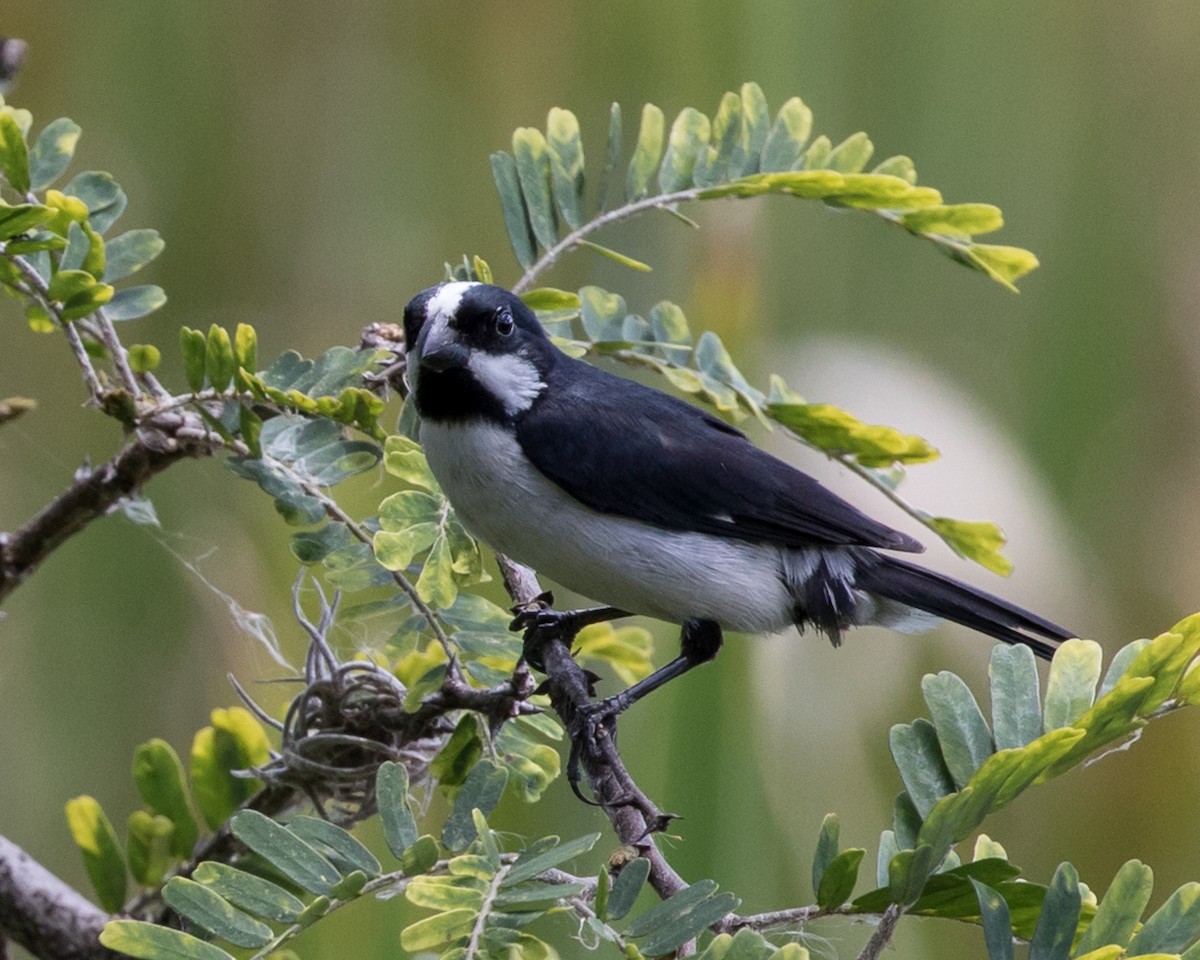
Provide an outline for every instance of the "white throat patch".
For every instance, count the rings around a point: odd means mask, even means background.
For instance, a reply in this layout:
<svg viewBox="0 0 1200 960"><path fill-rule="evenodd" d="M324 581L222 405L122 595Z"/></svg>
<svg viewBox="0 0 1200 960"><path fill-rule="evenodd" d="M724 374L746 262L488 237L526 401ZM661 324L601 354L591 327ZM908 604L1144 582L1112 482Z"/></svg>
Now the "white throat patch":
<svg viewBox="0 0 1200 960"><path fill-rule="evenodd" d="M502 403L507 414L511 416L528 410L545 387L536 366L527 358L518 354L491 354L481 351L474 351L471 355L467 365L475 380Z"/></svg>

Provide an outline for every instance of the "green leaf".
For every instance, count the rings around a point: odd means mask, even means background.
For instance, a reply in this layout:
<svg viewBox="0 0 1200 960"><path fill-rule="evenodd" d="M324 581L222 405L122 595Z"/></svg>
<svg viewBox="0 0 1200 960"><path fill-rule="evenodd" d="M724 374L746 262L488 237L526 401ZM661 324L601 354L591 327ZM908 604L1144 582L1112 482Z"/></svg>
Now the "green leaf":
<svg viewBox="0 0 1200 960"><path fill-rule="evenodd" d="M163 901L180 915L201 928L237 946L256 949L266 944L273 936L271 928L234 907L208 886L180 877L172 877L163 889Z"/></svg>
<svg viewBox="0 0 1200 960"><path fill-rule="evenodd" d="M593 251L630 269L641 272L650 272L652 268L647 264L610 248L588 240L580 240L578 243L579 247Z"/></svg>
<svg viewBox="0 0 1200 960"><path fill-rule="evenodd" d="M1044 728L1046 732L1070 725L1091 708L1102 665L1102 648L1093 641L1071 639L1064 642L1057 650L1052 661L1047 685L1044 710Z"/></svg>
<svg viewBox="0 0 1200 960"><path fill-rule="evenodd" d="M737 175L731 172L731 161L738 146L742 127L742 98L737 93L725 92L712 121L712 139L715 144L699 157L693 172L693 179L696 186L705 187L723 182Z"/></svg>
<svg viewBox="0 0 1200 960"><path fill-rule="evenodd" d="M96 171L88 171L79 174L70 181L64 189L64 193L82 200L88 209L88 218L93 229L102 235L121 216L127 204L127 197L110 174Z"/></svg>
<svg viewBox="0 0 1200 960"><path fill-rule="evenodd" d="M205 381L206 371L205 366L207 346L207 340L202 332L183 326L180 331L180 344L186 380L192 393L197 393L203 389Z"/></svg>
<svg viewBox="0 0 1200 960"><path fill-rule="evenodd" d="M0 111L0 173L16 192L24 194L30 190L30 159L27 145L23 134L11 111Z"/></svg>
<svg viewBox="0 0 1200 960"><path fill-rule="evenodd" d="M148 887L160 885L173 859L170 842L175 827L166 816L152 814L144 810L137 810L130 814L127 825L127 857L130 873L137 884Z"/></svg>
<svg viewBox="0 0 1200 960"><path fill-rule="evenodd" d="M382 460L383 452L374 442L361 440L339 440L314 451L295 461L293 468L319 487L332 487L352 477L372 469Z"/></svg>
<svg viewBox="0 0 1200 960"><path fill-rule="evenodd" d="M273 882L219 862L204 862L199 865L193 874L193 879L209 888L234 905L247 912L266 919L286 923L293 923L305 909L305 904L286 890Z"/></svg>
<svg viewBox="0 0 1200 960"><path fill-rule="evenodd" d="M1024 747L1043 733L1036 658L1031 649L1022 645L997 644L992 650L988 670L989 674L994 735L997 750Z"/></svg>
<svg viewBox="0 0 1200 960"><path fill-rule="evenodd" d="M995 751L991 733L976 701L966 684L956 675L947 671L943 671L936 675L926 675L922 681L922 691L938 736L942 756L956 786L961 789L980 766Z"/></svg>
<svg viewBox="0 0 1200 960"><path fill-rule="evenodd" d="M765 96L757 83L749 82L743 84L740 91L741 107L738 133L729 162L727 173L728 177L743 177L758 172L760 157L770 131L770 118Z"/></svg>
<svg viewBox="0 0 1200 960"><path fill-rule="evenodd" d="M598 207L601 212L607 209L610 191L615 181L616 173L621 161L622 143L622 115L620 105L615 102L611 104L605 161L598 192Z"/></svg>
<svg viewBox="0 0 1200 960"><path fill-rule="evenodd" d="M554 196L563 219L573 229L579 228L583 222L584 156L578 120L572 112L555 107L550 110L547 122L547 145L550 161Z"/></svg>
<svg viewBox="0 0 1200 960"><path fill-rule="evenodd" d="M471 908L478 912L482 905L485 894L489 887L489 880L474 876L427 876L414 876L405 889L405 896L408 901L417 906L440 911L446 911L461 908Z"/></svg>
<svg viewBox="0 0 1200 960"><path fill-rule="evenodd" d="M457 589L454 578L454 557L447 538L443 532L434 541L415 586L422 600L436 608L443 609L452 605L457 595Z"/></svg>
<svg viewBox="0 0 1200 960"><path fill-rule="evenodd" d="M183 767L178 755L168 743L160 739L154 739L136 748L133 760L133 776L139 793L151 812L166 817L175 828L171 838L171 852L182 860L190 856L198 836L198 828L191 812Z"/></svg>
<svg viewBox="0 0 1200 960"><path fill-rule="evenodd" d="M823 818L813 859L811 871L811 881L814 894L820 889L822 878L831 861L839 854L839 841L840 825L836 814L830 813Z"/></svg>
<svg viewBox="0 0 1200 960"><path fill-rule="evenodd" d="M396 857L400 857L418 840L418 829L409 804L408 795L409 784L407 768L403 764L389 761L381 764L376 776L376 799L388 847Z"/></svg>
<svg viewBox="0 0 1200 960"><path fill-rule="evenodd" d="M513 154L522 195L534 236L541 245L548 249L554 245L558 236L557 220L552 200L551 165L545 138L539 129L528 127L515 130L512 140Z"/></svg>
<svg viewBox="0 0 1200 960"><path fill-rule="evenodd" d="M41 131L29 153L30 189L35 192L42 191L58 179L71 163L82 128L67 118L58 118L50 123Z"/></svg>
<svg viewBox="0 0 1200 960"><path fill-rule="evenodd" d="M309 815L300 815L291 819L288 825L292 832L334 863L343 874L354 871L363 873L368 879L379 875L382 869L379 861L369 850L346 830L327 820Z"/></svg>
<svg viewBox="0 0 1200 960"><path fill-rule="evenodd" d="M114 288L106 284L96 284L64 300L60 313L64 320L72 320L81 318L89 315L110 302L114 297Z"/></svg>
<svg viewBox="0 0 1200 960"><path fill-rule="evenodd" d="M6 252L13 254L22 254L56 247L61 241L52 234L44 234L41 242L11 240L46 222L55 213L51 207L34 204L24 204L11 206L0 200L0 240L10 240L6 245ZM45 243L53 245L48 248Z"/></svg>
<svg viewBox="0 0 1200 960"><path fill-rule="evenodd" d="M581 319L585 334L593 342L619 341L623 340L623 324L626 313L625 301L620 295L606 291L596 286L586 286L579 290Z"/></svg>
<svg viewBox="0 0 1200 960"><path fill-rule="evenodd" d="M962 260L1015 292L1015 281L1038 267L1040 262L1032 252L1018 247L976 244L972 244L965 252Z"/></svg>
<svg viewBox="0 0 1200 960"><path fill-rule="evenodd" d="M1082 904L1077 871L1070 863L1061 863L1057 869L1045 895L1033 937L1030 942L1029 960L1067 960L1076 931Z"/></svg>
<svg viewBox="0 0 1200 960"><path fill-rule="evenodd" d="M942 756L934 726L926 720L920 719L911 724L897 724L891 728L889 739L891 753L910 797L922 819L926 816L940 798L954 791L955 786Z"/></svg>
<svg viewBox="0 0 1200 960"><path fill-rule="evenodd" d="M258 790L258 782L252 778L234 776L232 772L246 770L268 762L269 746L265 732L255 717L242 707L225 708L211 711L212 725L198 731L193 741L191 756L191 782L196 803L209 826L215 829Z"/></svg>
<svg viewBox="0 0 1200 960"><path fill-rule="evenodd" d="M519 264L527 270L536 261L536 241L528 217L515 161L512 155L505 152L496 152L491 157L491 167L494 181L500 198L504 220L509 239Z"/></svg>
<svg viewBox="0 0 1200 960"><path fill-rule="evenodd" d="M959 555L975 561L987 569L1002 576L1010 575L1013 563L1000 552L1007 539L998 526L990 522L966 521L943 517L931 517L927 524Z"/></svg>
<svg viewBox="0 0 1200 960"><path fill-rule="evenodd" d="M136 373L143 374L157 369L161 362L161 353L157 347L151 344L131 344L128 349L128 357L131 369Z"/></svg>
<svg viewBox="0 0 1200 960"><path fill-rule="evenodd" d="M402 871L409 876L425 873L432 869L441 856L441 850L436 839L429 835L422 835L417 841L408 848L400 859Z"/></svg>
<svg viewBox="0 0 1200 960"><path fill-rule="evenodd" d="M157 231L152 229L134 229L126 232L108 241L106 245L107 265L104 274L106 280L113 282L123 279L137 272L155 259L164 250L165 244Z"/></svg>
<svg viewBox="0 0 1200 960"><path fill-rule="evenodd" d="M230 336L227 330L216 324L212 324L208 334L206 348L206 372L213 389L222 393L229 388L237 368Z"/></svg>
<svg viewBox="0 0 1200 960"><path fill-rule="evenodd" d="M901 155L888 158L876 166L872 172L878 174L899 178L910 184L917 184L917 174L911 158Z"/></svg>
<svg viewBox="0 0 1200 960"><path fill-rule="evenodd" d="M901 848L893 830L886 829L881 832L876 864L876 883L881 888L886 888L889 881L888 867L893 858L900 852ZM891 903L889 895L887 902Z"/></svg>
<svg viewBox="0 0 1200 960"><path fill-rule="evenodd" d="M735 909L739 901L732 893L714 894L717 888L714 881L699 881L638 917L628 926L627 936L645 939L637 946L644 956L657 956L674 950Z"/></svg>
<svg viewBox="0 0 1200 960"><path fill-rule="evenodd" d="M643 107L637 142L628 169L626 180L626 198L628 202L635 202L648 194L651 181L663 152L664 124L664 116L660 108L647 102Z"/></svg>
<svg viewBox="0 0 1200 960"><path fill-rule="evenodd" d="M704 879L690 885L637 917L627 927L626 934L631 937L640 937L660 927L685 911L710 898L718 891L718 885L715 880Z"/></svg>
<svg viewBox="0 0 1200 960"><path fill-rule="evenodd" d="M316 894L328 895L340 878L340 874L328 859L285 827L256 811L244 809L233 816L230 823L233 834L248 847L268 861L287 877L304 889Z"/></svg>
<svg viewBox="0 0 1200 960"><path fill-rule="evenodd" d="M793 97L784 103L779 112L763 146L759 167L762 172L778 172L790 170L798 163L812 130L812 112L799 98Z"/></svg>
<svg viewBox="0 0 1200 960"><path fill-rule="evenodd" d="M971 236L995 231L1003 227L1003 217L999 208L989 204L977 203L936 206L908 212L902 215L901 221L906 228L915 233L924 234L936 234L966 239Z"/></svg>
<svg viewBox="0 0 1200 960"><path fill-rule="evenodd" d="M622 920L631 910L648 878L651 868L650 860L639 856L629 861L622 867L613 884L608 904L607 918L612 921Z"/></svg>
<svg viewBox="0 0 1200 960"><path fill-rule="evenodd" d="M823 166L841 173L856 174L863 170L873 154L875 148L866 134L861 131L852 135L831 151Z"/></svg>
<svg viewBox="0 0 1200 960"><path fill-rule="evenodd" d="M711 134L710 120L701 112L689 107L680 112L673 123L659 172L659 189L661 193L672 193L691 186L694 167L699 156L707 150Z"/></svg>
<svg viewBox="0 0 1200 960"><path fill-rule="evenodd" d="M915 849L901 851L888 864L889 894L892 902L907 905L913 904L920 898L926 883L938 863L932 847L927 844L920 844Z"/></svg>
<svg viewBox="0 0 1200 960"><path fill-rule="evenodd" d="M441 841L452 852L461 852L477 837L471 812L477 809L487 816L501 799L507 782L508 774L504 768L483 760L475 765L458 792L451 811L444 824Z"/></svg>
<svg viewBox="0 0 1200 960"><path fill-rule="evenodd" d="M800 402L774 402L767 405L768 415L818 449L833 455L850 455L862 465L870 467L888 467L895 463L912 464L932 461L938 458L938 451L920 436L904 434L888 426L866 424L844 410L829 404L812 404Z"/></svg>
<svg viewBox="0 0 1200 960"><path fill-rule="evenodd" d="M440 487L429 466L421 447L415 440L399 435L392 435L387 438L384 448L384 467L389 474L398 478L407 485L431 492L440 492Z"/></svg>
<svg viewBox="0 0 1200 960"><path fill-rule="evenodd" d="M230 954L216 946L181 931L138 920L114 920L108 922L99 935L100 943L107 948L141 960L235 960Z"/></svg>
<svg viewBox="0 0 1200 960"><path fill-rule="evenodd" d="M122 908L125 898L127 881L125 864L116 835L111 823L94 797L84 795L74 798L66 803L66 816L71 835L82 854L86 871L95 890L100 906L107 911L115 912Z"/></svg>
<svg viewBox="0 0 1200 960"><path fill-rule="evenodd" d="M435 915L416 922L403 930L400 939L401 947L412 954L431 950L443 953L447 948L469 935L476 921L478 914L477 909L457 909Z"/></svg>
<svg viewBox="0 0 1200 960"><path fill-rule="evenodd" d="M972 878L971 883L977 895L989 960L1013 960L1013 935L1008 906L1003 897L994 889Z"/></svg>
<svg viewBox="0 0 1200 960"><path fill-rule="evenodd" d="M1128 946L1151 896L1153 885L1153 871L1139 860L1130 860L1119 869L1100 903L1094 918L1077 944L1076 954L1081 955L1108 945Z"/></svg>
<svg viewBox="0 0 1200 960"><path fill-rule="evenodd" d="M850 848L840 853L831 859L823 873L816 893L818 906L824 910L834 910L850 899L857 880L859 867L866 851L860 848Z"/></svg>
<svg viewBox="0 0 1200 960"><path fill-rule="evenodd" d="M600 833L593 833L555 846L550 849L529 856L527 851L518 856L502 882L502 888L512 887L526 880L534 878L548 870L558 866L573 858L591 850L599 839Z"/></svg>
<svg viewBox="0 0 1200 960"><path fill-rule="evenodd" d="M1154 913L1148 918L1129 944L1128 956L1181 953L1200 937L1200 883L1192 882L1182 886Z"/></svg>

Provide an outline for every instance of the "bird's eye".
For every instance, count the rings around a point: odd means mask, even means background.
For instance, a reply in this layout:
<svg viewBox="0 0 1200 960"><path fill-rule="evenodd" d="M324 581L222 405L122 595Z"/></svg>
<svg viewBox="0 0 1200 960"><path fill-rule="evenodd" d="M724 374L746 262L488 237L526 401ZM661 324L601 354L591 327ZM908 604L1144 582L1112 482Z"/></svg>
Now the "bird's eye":
<svg viewBox="0 0 1200 960"><path fill-rule="evenodd" d="M502 308L496 312L494 319L494 325L498 334L505 337L510 336L513 332L515 327L515 323L511 313L507 308Z"/></svg>

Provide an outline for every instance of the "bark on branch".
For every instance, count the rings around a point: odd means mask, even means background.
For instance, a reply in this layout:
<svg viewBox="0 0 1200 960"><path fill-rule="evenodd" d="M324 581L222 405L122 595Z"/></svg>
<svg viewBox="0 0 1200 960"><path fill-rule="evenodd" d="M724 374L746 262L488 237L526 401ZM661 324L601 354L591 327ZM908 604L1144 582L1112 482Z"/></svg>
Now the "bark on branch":
<svg viewBox="0 0 1200 960"><path fill-rule="evenodd" d="M36 956L58 960L120 960L120 956L101 945L98 936L109 916L40 864L21 848L4 837L0 837L0 933Z"/></svg>

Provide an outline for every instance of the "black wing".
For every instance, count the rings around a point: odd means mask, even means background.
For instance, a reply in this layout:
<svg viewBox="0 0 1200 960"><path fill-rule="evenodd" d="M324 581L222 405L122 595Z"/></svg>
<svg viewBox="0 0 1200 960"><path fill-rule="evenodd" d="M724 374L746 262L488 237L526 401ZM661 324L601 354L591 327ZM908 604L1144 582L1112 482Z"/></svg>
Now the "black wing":
<svg viewBox="0 0 1200 960"><path fill-rule="evenodd" d="M870 518L805 474L752 445L737 429L691 405L666 394L561 356L548 377L548 390L516 424L518 442L536 467L573 497L596 510L641 520L661 527L789 546L860 545L914 552L924 549L917 541Z"/></svg>

